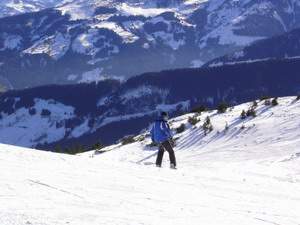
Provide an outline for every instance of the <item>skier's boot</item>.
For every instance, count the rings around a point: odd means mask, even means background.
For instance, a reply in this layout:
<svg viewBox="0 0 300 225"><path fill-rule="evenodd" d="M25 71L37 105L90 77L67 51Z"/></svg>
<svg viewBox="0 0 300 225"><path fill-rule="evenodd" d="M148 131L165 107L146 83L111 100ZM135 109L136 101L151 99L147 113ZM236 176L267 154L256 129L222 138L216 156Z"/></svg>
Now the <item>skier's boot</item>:
<svg viewBox="0 0 300 225"><path fill-rule="evenodd" d="M161 165L157 164L156 163L156 167L161 168Z"/></svg>
<svg viewBox="0 0 300 225"><path fill-rule="evenodd" d="M170 166L171 169L177 169L175 165L176 164L171 163Z"/></svg>

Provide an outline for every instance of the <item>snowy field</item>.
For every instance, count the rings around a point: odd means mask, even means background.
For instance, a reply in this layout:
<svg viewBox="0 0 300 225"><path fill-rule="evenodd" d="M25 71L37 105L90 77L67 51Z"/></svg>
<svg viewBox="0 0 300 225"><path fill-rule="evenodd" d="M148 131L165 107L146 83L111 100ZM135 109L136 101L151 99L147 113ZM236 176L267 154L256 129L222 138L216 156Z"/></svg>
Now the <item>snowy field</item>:
<svg viewBox="0 0 300 225"><path fill-rule="evenodd" d="M295 97L281 98L277 107L266 106L260 101L257 111L257 118L239 119L241 111L250 107L251 103L238 106L224 114L216 114L216 112L203 113L200 117L201 121L194 127L188 125L187 121L188 115L176 118L171 122L174 128L185 122L188 130L176 136L178 140L175 150L178 163L178 170L170 170L166 153L163 168L157 168L152 165L155 160L155 149L148 148L149 139L124 146L116 145L108 148L109 152L96 155L92 152L75 156L71 156L37 151L4 145L0 145L0 225L61 225L65 224L88 225L219 225L300 225L300 101L295 103ZM201 126L207 115L210 115L214 130L205 137ZM229 129L224 129L227 123Z"/></svg>

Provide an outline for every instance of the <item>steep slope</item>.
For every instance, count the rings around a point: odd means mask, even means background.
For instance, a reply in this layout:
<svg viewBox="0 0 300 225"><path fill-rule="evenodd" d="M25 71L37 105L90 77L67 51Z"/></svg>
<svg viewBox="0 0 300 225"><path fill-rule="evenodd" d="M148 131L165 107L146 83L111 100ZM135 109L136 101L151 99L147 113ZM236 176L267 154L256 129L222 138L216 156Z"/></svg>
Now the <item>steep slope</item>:
<svg viewBox="0 0 300 225"><path fill-rule="evenodd" d="M283 61L269 61L212 68L186 69L146 74L132 78L121 84L117 81L104 81L96 84L83 84L67 86L51 86L8 92L0 96L0 142L28 147L35 147L41 149L52 149L57 146L68 147L76 145L82 145L89 147L100 140L105 144L112 144L124 136L138 133L150 123L160 110L167 110L174 116L190 110L196 106L203 105L210 107L216 107L220 102L225 101L233 105L259 98L263 96L282 96L299 94L300 78L298 74L300 63L300 59L292 59Z"/></svg>
<svg viewBox="0 0 300 225"><path fill-rule="evenodd" d="M277 59L300 58L300 41L299 43L300 35L300 29L296 29L292 31L278 36L277 36L257 42L243 49L213 60L203 66L221 66L227 64L231 64L247 62L260 61L264 61L272 59Z"/></svg>
<svg viewBox="0 0 300 225"><path fill-rule="evenodd" d="M236 106L232 111L219 115L214 112L204 113L200 116L201 122L194 128L190 127L179 136L178 144L175 150L177 156L179 169L176 171L168 169L167 158L162 169L155 168L152 164L155 157L148 157L156 151L145 146L149 140L124 146L113 146L107 149L112 151L99 155L88 153L78 156L69 156L18 148L10 146L0 145L1 174L0 185L0 222L4 225L19 224L56 225L69 224L79 225L84 224L134 224L155 225L159 223L170 225L199 224L222 225L257 225L274 224L297 225L300 219L298 211L300 204L300 179L299 156L300 138L298 131L300 112L300 103L294 101L295 97L279 99L279 105L275 107L267 107L260 103L257 109L257 117L241 121L239 117L241 110L248 109L251 103ZM200 126L204 118L209 115L215 128L213 132L205 136ZM187 115L173 119L174 128L182 123L187 123ZM225 133L224 126L227 121L229 128ZM240 129L243 123L246 129ZM148 158L138 164L143 158Z"/></svg>
<svg viewBox="0 0 300 225"><path fill-rule="evenodd" d="M245 1L215 0L205 1L201 0L151 1L120 1L116 0L96 1L75 0L58 7L37 12L0 19L0 28L2 32L0 36L0 82L11 88L18 88L30 87L47 84L59 84L97 81L114 77L121 79L146 72L188 67L198 67L208 61L241 48L256 41L289 31L299 26L300 22L300 5L298 1L290 0L249 0Z"/></svg>

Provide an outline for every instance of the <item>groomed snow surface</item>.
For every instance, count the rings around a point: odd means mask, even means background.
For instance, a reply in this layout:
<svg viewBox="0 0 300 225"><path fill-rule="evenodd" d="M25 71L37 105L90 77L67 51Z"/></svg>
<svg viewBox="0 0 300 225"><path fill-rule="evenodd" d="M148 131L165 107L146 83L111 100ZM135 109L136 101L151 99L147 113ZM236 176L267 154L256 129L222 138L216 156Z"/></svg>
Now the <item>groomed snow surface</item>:
<svg viewBox="0 0 300 225"><path fill-rule="evenodd" d="M117 145L106 148L109 152L102 154L86 153L81 155L73 156L43 152L4 145L0 145L0 225L60 225L64 224L87 225L161 225L175 225L179 224L190 225L300 225L300 219L300 119L300 101L296 102L294 97L280 98L278 107L266 106L260 101L257 111L257 118L239 119L241 111L250 107L251 103L238 106L224 114L218 114L213 111L198 116L201 120L195 127L189 126L187 122L188 115L173 119L172 126L177 128L182 122L187 125L186 131L176 136L178 140L175 150L178 162L178 170L170 170L166 153L163 168L157 168L152 164L155 160L155 148L146 147L150 139L124 146ZM207 115L210 115L214 130L205 137L201 127ZM224 130L227 122L229 129Z"/></svg>

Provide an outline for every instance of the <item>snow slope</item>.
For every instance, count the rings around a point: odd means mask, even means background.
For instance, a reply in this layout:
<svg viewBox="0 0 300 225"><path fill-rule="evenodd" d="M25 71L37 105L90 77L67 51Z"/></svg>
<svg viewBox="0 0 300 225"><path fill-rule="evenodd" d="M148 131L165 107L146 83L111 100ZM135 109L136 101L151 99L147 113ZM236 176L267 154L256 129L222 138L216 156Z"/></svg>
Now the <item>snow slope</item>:
<svg viewBox="0 0 300 225"><path fill-rule="evenodd" d="M200 116L201 122L194 127L190 127L180 135L175 151L177 156L179 170L168 170L166 156L163 169L153 167L155 149L145 147L150 139L124 146L117 145L106 148L111 152L97 155L91 152L75 156L63 155L18 148L0 144L0 168L1 172L0 187L0 225L41 224L79 224L118 224L143 225L172 224L247 225L264 225L269 224L300 225L299 209L300 205L300 137L299 132L300 102L294 102L295 97L279 99L279 105L274 107L266 106L261 102L257 109L257 117L241 121L239 116L242 109L247 109L251 104L243 104L222 115L213 112L204 113ZM209 114L215 130L205 137L200 126ZM188 115L173 119L172 126L176 127L182 123L187 123ZM225 133L224 128L227 121L229 128ZM245 128L241 129L242 124Z"/></svg>

